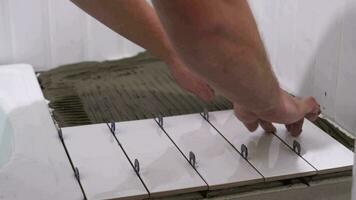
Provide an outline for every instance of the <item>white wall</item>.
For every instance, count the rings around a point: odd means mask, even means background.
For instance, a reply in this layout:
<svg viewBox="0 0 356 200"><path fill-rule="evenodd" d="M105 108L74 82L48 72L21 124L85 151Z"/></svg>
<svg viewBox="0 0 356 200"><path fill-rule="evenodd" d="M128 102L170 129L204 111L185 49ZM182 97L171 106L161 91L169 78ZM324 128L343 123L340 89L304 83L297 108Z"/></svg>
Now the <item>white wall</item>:
<svg viewBox="0 0 356 200"><path fill-rule="evenodd" d="M77 62L85 60L98 60L115 59L134 55L143 49L133 44L110 30L83 12L68 0L0 0L0 64L5 64L23 62L32 64L36 70L47 70L62 64Z"/></svg>
<svg viewBox="0 0 356 200"><path fill-rule="evenodd" d="M356 10L356 1L352 0L333 0L329 1L321 0L250 0L256 18L273 66L282 86L287 90L297 95L308 95L315 96L321 104L323 113L349 131L355 133L356 129Z"/></svg>
<svg viewBox="0 0 356 200"><path fill-rule="evenodd" d="M311 95L316 97L323 107L323 113L351 132L356 132L356 60L356 0L249 0L256 18L273 66L282 86L289 91L299 95ZM102 60L119 58L134 55L142 49L111 31L73 5L69 0L0 0L0 64L19 62L25 62L34 65L37 70L46 70L62 64L77 62L85 60Z"/></svg>

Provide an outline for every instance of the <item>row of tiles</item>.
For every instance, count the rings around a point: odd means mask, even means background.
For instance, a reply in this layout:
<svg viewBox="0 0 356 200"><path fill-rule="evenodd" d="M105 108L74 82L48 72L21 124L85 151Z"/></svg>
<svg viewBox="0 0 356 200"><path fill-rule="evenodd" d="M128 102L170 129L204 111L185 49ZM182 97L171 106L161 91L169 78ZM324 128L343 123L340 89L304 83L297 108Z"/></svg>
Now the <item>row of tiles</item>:
<svg viewBox="0 0 356 200"><path fill-rule="evenodd" d="M162 128L153 119L117 123L114 138L106 124L102 124L64 128L63 133L65 144L74 163L80 170L81 182L89 199L132 198L144 198L148 196L160 196L206 190L212 190L261 182L306 176L334 171L350 170L353 162L353 153L309 122L305 123L302 135L298 138L292 138L282 126L277 125L277 135L265 134L260 128L254 133L248 133L243 126L234 116L232 111L217 111L209 114L209 122L199 114L194 114L169 117L164 118ZM294 140L298 140L301 145L301 157L292 150ZM248 156L247 160L242 157L239 149L244 144L248 150ZM140 163L139 177L133 169L136 158ZM195 155L196 163L194 167L188 162L192 151Z"/></svg>

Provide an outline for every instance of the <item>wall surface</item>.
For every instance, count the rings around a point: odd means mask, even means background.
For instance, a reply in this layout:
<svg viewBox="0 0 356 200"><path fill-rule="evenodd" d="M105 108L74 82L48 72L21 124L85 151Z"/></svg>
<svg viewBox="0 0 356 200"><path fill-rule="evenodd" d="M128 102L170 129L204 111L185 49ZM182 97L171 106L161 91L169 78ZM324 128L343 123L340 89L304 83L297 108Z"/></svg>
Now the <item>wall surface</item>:
<svg viewBox="0 0 356 200"><path fill-rule="evenodd" d="M143 49L135 45L124 38L113 32L83 12L68 0L0 0L0 64L19 63L29 63L33 65L37 71L51 69L59 65L88 60L99 60L114 59L131 56L143 50Z"/></svg>
<svg viewBox="0 0 356 200"><path fill-rule="evenodd" d="M270 1L260 0L252 0L250 1L273 66L283 88L295 94L304 96L308 95L315 96L320 103L324 114L349 131L355 133L356 129L356 39L356 1L352 0L334 0L330 1L318 0L274 0Z"/></svg>
<svg viewBox="0 0 356 200"><path fill-rule="evenodd" d="M314 95L322 105L323 113L349 131L356 132L356 66L356 0L350 0L288 0L250 0L250 2L276 74L285 89L297 95ZM77 8L68 0L0 0L0 64L23 62L32 64L38 70L47 70L62 64L91 60L99 60L114 59L134 55L142 49L116 34Z"/></svg>

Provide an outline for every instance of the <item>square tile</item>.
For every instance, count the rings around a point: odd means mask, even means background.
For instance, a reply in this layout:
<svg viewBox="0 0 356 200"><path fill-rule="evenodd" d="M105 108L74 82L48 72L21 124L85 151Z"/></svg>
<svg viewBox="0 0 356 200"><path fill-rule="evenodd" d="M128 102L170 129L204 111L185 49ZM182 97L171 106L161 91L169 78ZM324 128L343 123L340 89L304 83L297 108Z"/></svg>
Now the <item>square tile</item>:
<svg viewBox="0 0 356 200"><path fill-rule="evenodd" d="M353 165L353 152L348 149L341 144L309 121L305 119L303 127L303 131L299 137L295 137L291 136L289 132L285 129L283 125L276 124L277 131L276 134L279 137L284 141L292 148L294 140L298 141L301 147L301 156L308 162L318 170L317 173L319 174L332 172L336 172L346 170L351 170Z"/></svg>
<svg viewBox="0 0 356 200"><path fill-rule="evenodd" d="M65 128L62 129L65 143L74 164L79 170L82 184L88 199L118 199L122 198L129 199L142 199L148 197L148 193L141 182L112 134L106 124L97 124L93 125L81 126Z"/></svg>
<svg viewBox="0 0 356 200"><path fill-rule="evenodd" d="M248 159L251 164L264 176L266 181L270 181L300 177L311 175L316 173L313 167L306 162L294 152L278 138L272 134L267 134L260 128L253 133L250 133L244 126L235 116L232 110L226 111L210 112L210 121L217 130L221 133L238 149L240 149L242 144L246 145L248 149Z"/></svg>
<svg viewBox="0 0 356 200"><path fill-rule="evenodd" d="M138 159L140 166L140 174L149 191L150 191L151 196L162 196L206 190L208 185L200 178L197 172L193 169L187 161L153 119L144 120L131 121L116 123L116 136L133 163L135 159Z"/></svg>
<svg viewBox="0 0 356 200"><path fill-rule="evenodd" d="M208 184L210 190L250 184L264 181L262 177L236 150L210 125L200 114L191 114L189 115L185 115L169 117L165 117L163 120L163 126L165 130L177 146L181 149L188 160L190 151L191 151L195 154L197 163L196 169Z"/></svg>

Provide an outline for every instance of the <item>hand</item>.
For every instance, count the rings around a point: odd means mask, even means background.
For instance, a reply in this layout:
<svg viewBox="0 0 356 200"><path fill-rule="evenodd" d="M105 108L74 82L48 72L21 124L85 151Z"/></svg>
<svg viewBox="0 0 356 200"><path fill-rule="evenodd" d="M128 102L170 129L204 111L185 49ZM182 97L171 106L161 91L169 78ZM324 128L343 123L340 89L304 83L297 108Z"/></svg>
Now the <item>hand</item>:
<svg viewBox="0 0 356 200"><path fill-rule="evenodd" d="M299 136L302 131L303 121L304 123L304 117L312 121L316 120L321 111L320 110L320 106L313 97L310 97L302 99L292 96L281 90L279 101L278 105L274 108L258 113L247 110L241 107L235 103L234 106L235 114L238 119L243 122L247 129L252 132L256 130L259 125L267 132L275 132L276 130L272 123L273 122L285 124L287 129L291 134L293 136Z"/></svg>
<svg viewBox="0 0 356 200"><path fill-rule="evenodd" d="M206 83L197 76L191 72L182 64L178 61L175 62L170 64L171 73L173 77L179 86L188 91L194 94L204 101L209 101L213 99L214 95L214 90Z"/></svg>

